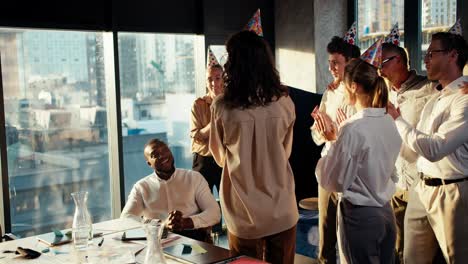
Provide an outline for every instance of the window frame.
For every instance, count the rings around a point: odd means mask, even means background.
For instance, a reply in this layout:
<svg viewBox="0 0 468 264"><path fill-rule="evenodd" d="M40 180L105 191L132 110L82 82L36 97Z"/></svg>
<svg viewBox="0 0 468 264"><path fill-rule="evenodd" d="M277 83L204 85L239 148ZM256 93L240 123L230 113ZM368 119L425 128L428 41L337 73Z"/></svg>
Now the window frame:
<svg viewBox="0 0 468 264"><path fill-rule="evenodd" d="M122 129L121 95L119 46L118 44L119 34L129 32L114 30L109 32L96 30L92 30L103 35L104 55L104 68L108 70L105 75L105 82L107 113L108 158L110 201L111 218L115 219L119 217L126 201L125 188L124 161ZM7 132L5 128L6 123L5 116L5 100L3 90L2 57L0 53L0 112L0 141L0 150L0 167L1 171L0 194L3 199L0 203L0 219L1 231L9 234L12 230L12 220L10 192L10 183L8 171L8 161L6 143ZM195 90L195 95L204 94L206 90L204 77L205 73L204 67L197 67L194 72L196 85ZM183 34L195 34L195 46L194 54L199 59L204 58L206 54L204 49L206 36L192 33L182 33ZM80 29L41 28L28 27L27 29L36 30L48 30L73 31L84 32ZM160 33L167 34L180 34L180 32L150 32L156 34ZM16 27L2 26L2 28L14 28ZM143 32L133 32L138 33L146 34ZM187 115L187 119L191 118Z"/></svg>
<svg viewBox="0 0 468 264"><path fill-rule="evenodd" d="M420 73L425 74L425 71L422 71L422 52L421 48L422 42L422 7L421 0L415 1L404 1L404 10L405 48L407 49L409 56L410 68L415 69ZM348 0L348 27L350 27L352 23L358 19L357 5L359 0ZM468 13L468 1L461 0L457 0L456 19L460 19L462 14ZM465 18L462 22L461 20L463 31L463 35L466 39L468 35L468 19Z"/></svg>

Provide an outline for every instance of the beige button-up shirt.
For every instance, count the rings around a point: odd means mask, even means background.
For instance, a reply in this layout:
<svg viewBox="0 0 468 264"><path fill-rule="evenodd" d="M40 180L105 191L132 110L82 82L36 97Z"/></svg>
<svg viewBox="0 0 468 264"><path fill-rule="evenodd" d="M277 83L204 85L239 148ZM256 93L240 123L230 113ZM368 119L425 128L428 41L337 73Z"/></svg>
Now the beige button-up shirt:
<svg viewBox="0 0 468 264"><path fill-rule="evenodd" d="M190 134L192 146L192 153L197 153L203 156L211 156L209 149L208 143L210 128L211 111L210 107L212 102L211 96L206 95L203 97L197 98L192 107L191 113Z"/></svg>
<svg viewBox="0 0 468 264"><path fill-rule="evenodd" d="M422 111L420 120L416 128L415 128L402 117L396 118L396 124L399 132L405 144L418 154L417 167L418 171L431 176L444 179L456 179L468 176L468 95L460 92L458 86L468 81L468 76L461 76L448 85L441 91L436 93L427 103Z"/></svg>
<svg viewBox="0 0 468 264"><path fill-rule="evenodd" d="M243 109L237 108L228 108L223 102L223 96L215 98L212 107L212 127L209 139L211 152L216 161L223 169L220 192L221 204L226 223L229 231L240 238L249 239L256 239L284 231L294 226L298 220L298 213L295 195L295 189L293 173L288 160L291 153L295 115L294 105L290 97L283 96L266 106Z"/></svg>
<svg viewBox="0 0 468 264"><path fill-rule="evenodd" d="M398 91L392 89L389 96L391 103L400 108L402 117L412 126L415 127L419 121L422 110L427 101L435 94L435 87L436 83L432 83L424 76L417 75L415 71L411 71L408 79L403 83ZM411 150L406 144L402 144L400 153L395 164L396 168L395 172L398 179L397 187L403 190L408 190L412 185L417 175L416 163L418 156L418 154Z"/></svg>

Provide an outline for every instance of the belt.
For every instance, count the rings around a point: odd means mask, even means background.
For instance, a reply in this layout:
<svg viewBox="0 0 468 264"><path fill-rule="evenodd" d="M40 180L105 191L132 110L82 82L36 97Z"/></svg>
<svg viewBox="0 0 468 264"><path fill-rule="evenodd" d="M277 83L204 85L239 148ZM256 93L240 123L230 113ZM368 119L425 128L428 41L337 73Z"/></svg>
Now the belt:
<svg viewBox="0 0 468 264"><path fill-rule="evenodd" d="M419 172L420 177L424 182L427 186L435 186L446 185L459 182L468 181L468 177L461 178L457 179L443 179L430 177L430 176L421 172Z"/></svg>

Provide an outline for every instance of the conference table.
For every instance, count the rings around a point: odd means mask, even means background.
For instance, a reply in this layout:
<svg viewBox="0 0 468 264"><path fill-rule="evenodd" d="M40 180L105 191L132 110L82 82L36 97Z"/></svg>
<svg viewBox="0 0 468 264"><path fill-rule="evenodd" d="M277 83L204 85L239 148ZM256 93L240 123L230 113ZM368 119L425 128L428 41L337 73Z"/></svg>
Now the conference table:
<svg viewBox="0 0 468 264"><path fill-rule="evenodd" d="M102 233L102 236L94 238L92 243L84 250L79 250L75 249L72 243L51 247L44 243L39 241L36 236L19 239L0 243L0 264L6 263L11 264L21 263L36 264L82 263L90 264L125 263L133 263L138 264L144 262L146 251L146 241L123 241L120 239L125 231L141 228L142 224L131 219L115 219L113 220L97 223L92 226L95 233ZM185 260L165 254L166 258L167 264L180 263L229 263L229 259L234 261L238 257L232 255L229 250L203 242L195 240L175 234L169 233L168 239L163 240L162 245L165 249L183 244L192 246L205 251L199 254L192 254L190 261ZM39 258L33 259L26 259L13 253L5 253L5 251L15 251L18 247L29 248L39 252L43 252Z"/></svg>

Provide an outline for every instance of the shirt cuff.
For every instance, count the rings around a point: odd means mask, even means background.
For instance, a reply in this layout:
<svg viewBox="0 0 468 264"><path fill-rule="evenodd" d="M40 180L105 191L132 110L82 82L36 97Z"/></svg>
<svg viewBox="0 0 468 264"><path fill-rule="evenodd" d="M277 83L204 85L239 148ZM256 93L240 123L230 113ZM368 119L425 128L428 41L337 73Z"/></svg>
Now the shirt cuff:
<svg viewBox="0 0 468 264"><path fill-rule="evenodd" d="M398 131L401 137L402 137L406 134L407 134L410 129L411 131L412 126L400 116L396 119L395 118L395 123Z"/></svg>
<svg viewBox="0 0 468 264"><path fill-rule="evenodd" d="M310 127L311 132L311 136L314 142L318 147L326 142L324 138L317 130L314 125Z"/></svg>
<svg viewBox="0 0 468 264"><path fill-rule="evenodd" d="M200 217L195 216L191 216L188 218L191 218L194 226L194 229L198 229L204 227L203 225L202 227L201 219L198 218Z"/></svg>

